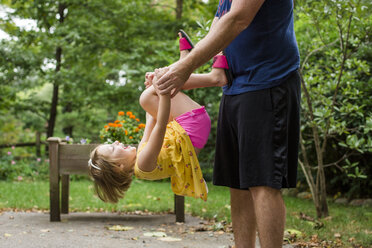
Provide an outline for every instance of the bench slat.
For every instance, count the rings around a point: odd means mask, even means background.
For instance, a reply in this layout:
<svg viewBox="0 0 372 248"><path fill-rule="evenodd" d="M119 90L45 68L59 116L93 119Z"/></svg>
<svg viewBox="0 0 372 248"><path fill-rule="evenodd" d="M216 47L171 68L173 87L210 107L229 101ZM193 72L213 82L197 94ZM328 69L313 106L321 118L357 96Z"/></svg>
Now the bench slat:
<svg viewBox="0 0 372 248"><path fill-rule="evenodd" d="M59 174L88 174L88 162L90 153L94 148L98 146L98 144L87 144L83 145L75 144L60 144L59 149Z"/></svg>
<svg viewBox="0 0 372 248"><path fill-rule="evenodd" d="M98 146L98 144L88 144L84 145L76 144L60 144L59 149L59 159L63 160L65 159L69 159L73 160L78 159L84 159L89 160L90 153L94 148Z"/></svg>

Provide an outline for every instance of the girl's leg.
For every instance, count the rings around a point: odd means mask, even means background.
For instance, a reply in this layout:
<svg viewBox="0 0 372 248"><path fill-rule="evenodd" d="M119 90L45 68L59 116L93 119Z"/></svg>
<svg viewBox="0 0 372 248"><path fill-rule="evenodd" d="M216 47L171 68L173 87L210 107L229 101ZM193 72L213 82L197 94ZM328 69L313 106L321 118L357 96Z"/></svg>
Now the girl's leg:
<svg viewBox="0 0 372 248"><path fill-rule="evenodd" d="M194 109L200 108L201 106L189 97L180 91L176 96L171 99L171 103L170 120L172 120L177 117L181 115ZM145 111L149 113L152 117L156 118L158 109L159 99L153 86L149 86L141 95L140 100L140 104Z"/></svg>
<svg viewBox="0 0 372 248"><path fill-rule="evenodd" d="M221 87L227 84L227 79L224 70L219 68L212 68L212 70L210 73L202 74L191 74L191 75L182 88L184 90L206 87ZM180 60L188 55L191 52L187 50L184 50L180 51ZM183 38L180 32L179 34L179 38Z"/></svg>
<svg viewBox="0 0 372 248"><path fill-rule="evenodd" d="M194 109L200 108L201 106L189 97L180 91L176 96L171 99L171 105L169 121L171 121L177 117L181 115ZM140 103L143 109L153 117L155 124L158 108L159 102L159 98L153 86L150 86L142 93L140 99ZM195 147L196 154L200 153L201 149ZM144 135L145 140L142 141L147 141L148 137ZM150 131L149 135L152 132ZM147 128L147 123L146 126Z"/></svg>

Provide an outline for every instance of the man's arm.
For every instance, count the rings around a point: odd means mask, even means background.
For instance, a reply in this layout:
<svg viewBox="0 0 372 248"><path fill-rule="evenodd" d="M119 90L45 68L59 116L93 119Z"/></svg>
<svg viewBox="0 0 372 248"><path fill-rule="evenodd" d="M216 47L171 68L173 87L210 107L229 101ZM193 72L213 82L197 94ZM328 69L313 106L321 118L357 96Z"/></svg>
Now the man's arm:
<svg viewBox="0 0 372 248"><path fill-rule="evenodd" d="M168 72L163 75L157 82L159 91L162 94L169 94L172 90L176 90L172 94L173 97L182 87L194 70L205 63L220 51L227 47L242 31L248 27L254 18L264 1L265 0L233 0L230 11L227 13L217 21L214 20L212 27L206 37L196 44L195 48L184 58L169 66Z"/></svg>

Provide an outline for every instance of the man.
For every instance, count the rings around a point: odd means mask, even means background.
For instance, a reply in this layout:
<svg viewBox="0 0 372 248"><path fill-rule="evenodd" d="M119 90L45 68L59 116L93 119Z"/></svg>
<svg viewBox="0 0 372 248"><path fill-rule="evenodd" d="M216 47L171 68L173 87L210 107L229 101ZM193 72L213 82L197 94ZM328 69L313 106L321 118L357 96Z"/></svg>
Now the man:
<svg viewBox="0 0 372 248"><path fill-rule="evenodd" d="M293 0L220 0L216 16L206 37L200 41L188 55L170 66L168 72L161 77L156 86L162 95L171 92L174 96L187 80L193 71L224 49L234 79L232 85L223 87L218 124L214 173L214 184L229 187L231 196L231 212L236 248L255 247L256 230L262 247L282 247L285 219L285 207L280 191L281 187L296 187L299 129L300 81L297 71L299 64L299 54L293 28Z"/></svg>

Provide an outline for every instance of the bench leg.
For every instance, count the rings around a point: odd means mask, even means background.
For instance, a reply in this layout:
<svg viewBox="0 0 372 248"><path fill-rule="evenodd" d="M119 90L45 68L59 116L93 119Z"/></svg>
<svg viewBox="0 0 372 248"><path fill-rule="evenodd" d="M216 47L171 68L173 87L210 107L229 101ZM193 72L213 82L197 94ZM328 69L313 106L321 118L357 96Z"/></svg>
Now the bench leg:
<svg viewBox="0 0 372 248"><path fill-rule="evenodd" d="M49 148L50 170L49 174L50 190L50 221L60 221L60 200L59 179L59 174L58 153L58 140L54 139L49 142Z"/></svg>
<svg viewBox="0 0 372 248"><path fill-rule="evenodd" d="M69 175L62 175L62 200L61 198L62 204L61 209L61 213L66 214L68 214L69 210Z"/></svg>
<svg viewBox="0 0 372 248"><path fill-rule="evenodd" d="M185 222L185 219L184 196L174 195L175 206L176 222Z"/></svg>
<svg viewBox="0 0 372 248"><path fill-rule="evenodd" d="M52 179L52 175L50 178L50 221L60 221L60 215L59 190L59 177L57 174L57 177Z"/></svg>
<svg viewBox="0 0 372 248"><path fill-rule="evenodd" d="M54 171L53 166L51 166L50 169L50 221L60 221L60 201L59 176L58 171Z"/></svg>

